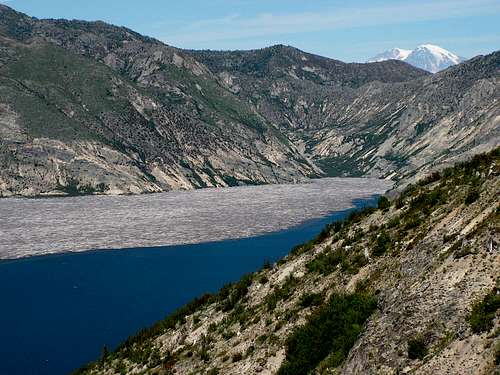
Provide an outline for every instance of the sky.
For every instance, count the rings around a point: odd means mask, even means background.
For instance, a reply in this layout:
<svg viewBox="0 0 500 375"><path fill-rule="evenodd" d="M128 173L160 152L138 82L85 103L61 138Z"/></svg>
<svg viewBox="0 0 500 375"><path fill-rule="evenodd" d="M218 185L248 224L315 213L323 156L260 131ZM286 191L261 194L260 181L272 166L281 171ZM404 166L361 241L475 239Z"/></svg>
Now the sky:
<svg viewBox="0 0 500 375"><path fill-rule="evenodd" d="M394 47L412 49L421 44L436 44L466 58L489 53L500 49L500 0L361 0L357 1L311 0L140 0L0 0L0 2L37 18L58 18L92 20L100 20L129 28L177 47L193 49L254 49L276 44L290 45L309 52L349 62L354 61L362 62L381 52Z"/></svg>

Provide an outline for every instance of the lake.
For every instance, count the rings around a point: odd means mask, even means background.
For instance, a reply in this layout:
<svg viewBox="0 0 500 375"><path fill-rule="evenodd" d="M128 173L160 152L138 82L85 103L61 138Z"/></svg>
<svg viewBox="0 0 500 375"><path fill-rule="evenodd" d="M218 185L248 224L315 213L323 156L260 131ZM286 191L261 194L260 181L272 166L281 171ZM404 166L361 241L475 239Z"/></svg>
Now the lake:
<svg viewBox="0 0 500 375"><path fill-rule="evenodd" d="M185 303L206 292L215 292L227 282L238 280L243 274L257 269L267 260L274 262L287 254L292 247L313 238L327 223L344 218L354 207L376 204L375 197L391 186L385 181L357 179L328 179L300 185L282 185L189 192L180 192L130 197L94 197L60 198L38 200L12 199L0 200L2 240L0 251L3 257L33 256L26 258L0 261L1 309L0 374L65 374L98 357L103 346L113 348L141 328L152 324ZM93 248L130 247L126 249L77 252L101 243ZM19 228L31 232L20 236L21 245L17 246L13 234L22 232ZM129 215L118 224L109 218ZM191 244L179 245L183 233ZM151 247L157 240L171 246ZM85 231L78 229L74 223L65 222L61 217L85 227ZM166 234L155 235L158 228L169 229ZM88 232L101 234L101 238L92 240ZM120 237L120 225L125 239L112 239L113 235ZM62 254L35 256L33 255L66 251ZM70 247L70 235L74 236L75 248ZM162 216L161 211L169 210L169 215ZM175 230L175 222L183 227ZM136 241L140 246L129 246ZM54 207L61 208L60 215ZM210 229L197 227L206 225Z"/></svg>

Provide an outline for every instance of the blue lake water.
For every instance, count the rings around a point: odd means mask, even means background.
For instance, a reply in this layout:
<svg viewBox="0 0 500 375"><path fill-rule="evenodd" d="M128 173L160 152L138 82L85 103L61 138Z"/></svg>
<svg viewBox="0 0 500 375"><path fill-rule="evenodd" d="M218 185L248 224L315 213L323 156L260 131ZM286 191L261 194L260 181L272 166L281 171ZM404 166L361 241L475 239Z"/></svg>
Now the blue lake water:
<svg viewBox="0 0 500 375"><path fill-rule="evenodd" d="M51 375L66 374L99 356L103 346L113 348L140 329L153 323L197 296L207 292L215 292L226 283L237 280L245 273L255 271L267 260L273 262L285 256L293 246L312 239L326 224L346 217L351 210L334 213L279 232L248 238L190 245L149 248L97 251L45 256L0 262L0 320L1 324L0 349L0 375ZM376 198L353 201L357 208L376 204Z"/></svg>

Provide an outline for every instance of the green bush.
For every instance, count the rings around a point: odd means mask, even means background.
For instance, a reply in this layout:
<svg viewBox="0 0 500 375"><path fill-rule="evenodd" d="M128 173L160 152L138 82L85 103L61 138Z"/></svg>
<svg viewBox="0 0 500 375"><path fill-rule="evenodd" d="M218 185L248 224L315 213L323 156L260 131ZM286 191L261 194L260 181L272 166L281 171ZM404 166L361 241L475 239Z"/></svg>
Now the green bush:
<svg viewBox="0 0 500 375"><path fill-rule="evenodd" d="M232 356L232 362L237 362L242 360L243 358L243 357L242 353L238 353L240 352L236 353Z"/></svg>
<svg viewBox="0 0 500 375"><path fill-rule="evenodd" d="M323 295L320 293L305 293L305 294L301 296L299 303L300 307L306 308L312 306L316 306L320 305L323 301Z"/></svg>
<svg viewBox="0 0 500 375"><path fill-rule="evenodd" d="M273 311L275 308L278 302L282 300L287 300L294 293L296 285L298 284L298 280L293 276L289 276L281 287L276 287L273 293L266 295L265 302L269 311Z"/></svg>
<svg viewBox="0 0 500 375"><path fill-rule="evenodd" d="M409 230L417 228L423 223L422 217L414 215L416 216L412 216L406 219L405 224L403 228L403 230Z"/></svg>
<svg viewBox="0 0 500 375"><path fill-rule="evenodd" d="M500 307L500 297L498 289L495 289L491 292L481 301L477 302L473 305L472 310L467 319L470 325L473 332L477 334L484 332L488 332L492 327L496 312Z"/></svg>
<svg viewBox="0 0 500 375"><path fill-rule="evenodd" d="M236 283L234 285L226 286L227 290L222 289L219 297L222 303L222 310L225 312L232 310L240 300L241 300L247 295L249 287L251 286L253 278L251 274L246 274Z"/></svg>
<svg viewBox="0 0 500 375"><path fill-rule="evenodd" d="M400 209L404 207L405 203L405 201L401 195L400 197L396 199L395 203L395 207L398 209Z"/></svg>
<svg viewBox="0 0 500 375"><path fill-rule="evenodd" d="M305 265L309 272L315 272L319 273L323 275L327 275L333 272L339 264L343 262L347 262L347 252L342 248L338 248L333 251L327 248L324 252L320 254L315 258Z"/></svg>
<svg viewBox="0 0 500 375"><path fill-rule="evenodd" d="M468 193L465 199L465 204L469 205L475 202L480 196L480 194L477 188L471 188Z"/></svg>
<svg viewBox="0 0 500 375"><path fill-rule="evenodd" d="M422 336L418 336L408 341L408 357L411 359L422 359L427 355L428 351L425 341Z"/></svg>
<svg viewBox="0 0 500 375"><path fill-rule="evenodd" d="M393 218L388 222L387 227L390 228L398 227L400 225L401 221L399 216L397 216Z"/></svg>
<svg viewBox="0 0 500 375"><path fill-rule="evenodd" d="M386 253L392 246L392 241L389 235L386 231L381 231L378 236L376 240L376 243L373 250L373 255L376 256L380 256Z"/></svg>
<svg viewBox="0 0 500 375"><path fill-rule="evenodd" d="M314 241L310 241L301 245L296 246L291 250L290 254L293 256L297 256L307 252L313 249L314 247Z"/></svg>
<svg viewBox="0 0 500 375"><path fill-rule="evenodd" d="M447 193L442 189L440 187L436 187L436 188L426 193L422 193L412 200L410 207L411 210L416 211L428 212L434 207L439 204L446 202L447 197Z"/></svg>
<svg viewBox="0 0 500 375"><path fill-rule="evenodd" d="M387 197L383 196L381 196L378 201L378 208L382 210L386 210L390 208L391 204L391 203Z"/></svg>
<svg viewBox="0 0 500 375"><path fill-rule="evenodd" d="M441 178L441 174L437 171L434 172L418 182L419 187L420 186L424 186L429 184L440 180Z"/></svg>
<svg viewBox="0 0 500 375"><path fill-rule="evenodd" d="M348 354L362 330L365 322L376 308L377 303L374 297L364 294L353 294L351 295L333 295L327 303L316 312L309 317L305 325L296 329L286 342L286 358L278 372L279 375L307 374L317 366L327 355L334 359L331 366L337 366L341 364Z"/></svg>

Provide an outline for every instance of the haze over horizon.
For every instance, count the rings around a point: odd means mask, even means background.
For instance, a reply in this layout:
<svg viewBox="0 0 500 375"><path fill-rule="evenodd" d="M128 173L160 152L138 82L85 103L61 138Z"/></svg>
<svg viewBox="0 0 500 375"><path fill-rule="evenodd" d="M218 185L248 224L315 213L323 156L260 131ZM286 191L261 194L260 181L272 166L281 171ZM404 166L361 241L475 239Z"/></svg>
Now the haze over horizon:
<svg viewBox="0 0 500 375"><path fill-rule="evenodd" d="M255 49L277 44L291 45L305 51L349 62L363 62L375 55L393 47L412 49L421 44L435 44L467 58L496 51L500 43L500 37L496 23L500 14L500 2L493 0L471 0L409 1L402 4L394 0L359 1L347 6L342 2L319 0L310 5L303 2L278 0L271 2L244 0L216 0L209 3L192 0L170 3L154 0L139 3L131 0L99 2L95 0L73 2L70 6L62 0L50 0L42 2L34 0L7 0L0 2L26 14L39 18L56 18L98 20L127 27L141 33L158 39L170 45L187 49L210 49L214 50Z"/></svg>

